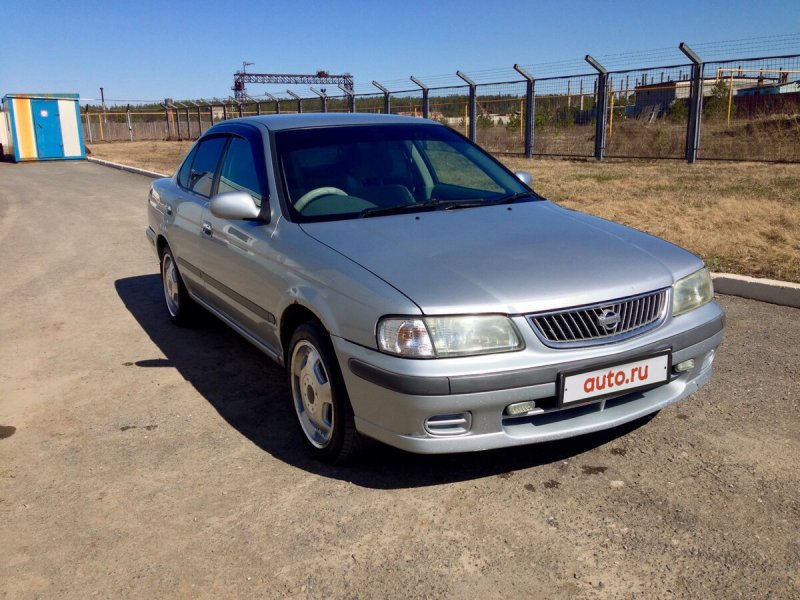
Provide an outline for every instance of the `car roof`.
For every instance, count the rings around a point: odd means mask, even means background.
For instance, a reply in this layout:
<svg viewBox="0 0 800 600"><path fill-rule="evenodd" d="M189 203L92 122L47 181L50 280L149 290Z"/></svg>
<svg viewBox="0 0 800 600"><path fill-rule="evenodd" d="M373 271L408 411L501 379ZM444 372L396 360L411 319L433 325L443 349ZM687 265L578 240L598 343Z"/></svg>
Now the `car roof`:
<svg viewBox="0 0 800 600"><path fill-rule="evenodd" d="M272 131L317 127L351 125L404 124L419 124L440 125L434 121L416 117L395 115L350 113L305 113L303 114L282 114L247 117L228 120L222 123L241 123L258 124Z"/></svg>

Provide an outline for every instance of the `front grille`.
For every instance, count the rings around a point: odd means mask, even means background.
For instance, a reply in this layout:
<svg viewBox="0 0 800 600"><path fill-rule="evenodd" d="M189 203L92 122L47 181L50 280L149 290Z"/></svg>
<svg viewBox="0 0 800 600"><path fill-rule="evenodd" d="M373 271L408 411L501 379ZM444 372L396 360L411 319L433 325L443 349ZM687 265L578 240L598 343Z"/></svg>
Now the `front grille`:
<svg viewBox="0 0 800 600"><path fill-rule="evenodd" d="M664 289L656 292L585 306L551 312L534 314L527 317L538 337L547 345L553 347L574 347L610 343L641 334L658 326L665 319L668 296L668 291Z"/></svg>

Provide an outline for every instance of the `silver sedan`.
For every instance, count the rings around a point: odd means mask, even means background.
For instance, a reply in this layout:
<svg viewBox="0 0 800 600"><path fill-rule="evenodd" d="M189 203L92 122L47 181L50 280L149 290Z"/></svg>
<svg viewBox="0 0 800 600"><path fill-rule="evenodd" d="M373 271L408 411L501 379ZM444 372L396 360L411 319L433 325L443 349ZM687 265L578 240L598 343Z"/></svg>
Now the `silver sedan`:
<svg viewBox="0 0 800 600"><path fill-rule="evenodd" d="M715 301L708 271L698 257L663 240L617 224L559 207L534 193L528 173L512 173L473 143L444 125L420 119L391 116L314 114L257 117L226 121L211 128L195 144L173 177L154 181L150 191L148 236L160 261L166 307L175 324L187 324L200 306L216 315L285 368L299 428L309 450L322 461L341 462L356 454L363 435L419 454L459 452L542 442L613 427L650 414L691 394L710 380L715 350L723 339L724 315Z"/></svg>

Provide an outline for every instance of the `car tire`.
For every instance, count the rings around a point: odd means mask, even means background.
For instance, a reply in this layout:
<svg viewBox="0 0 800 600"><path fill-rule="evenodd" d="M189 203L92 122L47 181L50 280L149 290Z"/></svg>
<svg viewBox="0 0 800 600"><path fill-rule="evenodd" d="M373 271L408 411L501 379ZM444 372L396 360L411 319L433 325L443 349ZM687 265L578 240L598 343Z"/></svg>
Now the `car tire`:
<svg viewBox="0 0 800 600"><path fill-rule="evenodd" d="M161 257L161 273L162 285L167 311L172 322L180 326L186 326L192 323L195 313L196 306L188 292L181 276L175 259L170 248L166 246Z"/></svg>
<svg viewBox="0 0 800 600"><path fill-rule="evenodd" d="M294 410L301 433L312 456L321 461L332 464L341 464L353 459L359 453L361 441L355 426L353 412L330 338L318 322L307 322L296 329L289 344L287 376Z"/></svg>

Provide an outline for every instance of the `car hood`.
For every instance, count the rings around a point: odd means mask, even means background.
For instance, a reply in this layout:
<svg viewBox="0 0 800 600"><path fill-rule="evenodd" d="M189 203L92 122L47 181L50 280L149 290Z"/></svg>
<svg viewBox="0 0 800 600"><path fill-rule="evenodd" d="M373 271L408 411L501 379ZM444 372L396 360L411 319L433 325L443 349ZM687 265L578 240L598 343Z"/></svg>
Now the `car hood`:
<svg viewBox="0 0 800 600"><path fill-rule="evenodd" d="M403 293L427 314L448 314L482 312L521 314L606 301L668 287L678 279L702 267L702 261L691 253L658 238L605 220L562 208L548 201L535 201L516 204L302 224L303 230L313 238L346 256Z"/></svg>

